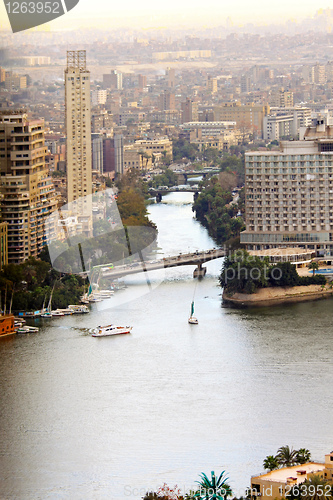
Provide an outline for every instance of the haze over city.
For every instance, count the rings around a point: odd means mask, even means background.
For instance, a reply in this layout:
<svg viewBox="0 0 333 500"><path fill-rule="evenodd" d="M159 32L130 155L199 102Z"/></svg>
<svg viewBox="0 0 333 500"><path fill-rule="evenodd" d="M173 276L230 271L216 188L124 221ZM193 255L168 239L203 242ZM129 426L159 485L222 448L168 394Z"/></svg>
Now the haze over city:
<svg viewBox="0 0 333 500"><path fill-rule="evenodd" d="M43 27L49 30L59 30L83 26L91 29L106 28L113 29L119 26L140 29L166 27L200 28L205 26L232 25L236 27L240 27L250 23L256 25L280 25L289 22L298 24L308 18L313 18L315 12L319 7L314 7L314 3L308 0L304 1L297 0L290 3L286 1L270 3L259 0L248 2L244 0L237 0L233 2L221 2L214 0L209 0L203 3L198 0L181 2L174 0L158 3L152 0L119 2L110 2L106 0L98 0L94 2L87 0L80 0L77 6L64 17L54 20ZM1 31L10 28L3 1L0 6Z"/></svg>

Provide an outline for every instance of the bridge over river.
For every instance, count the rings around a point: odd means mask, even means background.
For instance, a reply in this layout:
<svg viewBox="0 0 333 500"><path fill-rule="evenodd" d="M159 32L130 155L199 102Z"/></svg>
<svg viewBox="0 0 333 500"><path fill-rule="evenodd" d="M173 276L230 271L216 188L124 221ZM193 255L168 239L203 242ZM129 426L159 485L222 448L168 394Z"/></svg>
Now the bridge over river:
<svg viewBox="0 0 333 500"><path fill-rule="evenodd" d="M104 278L116 279L127 275L151 271L159 269L168 268L186 265L192 265L196 266L192 277L203 277L206 273L206 268L202 266L204 263L214 259L220 258L225 256L225 250L222 248L214 248L212 249L194 253L180 254L175 256L167 257L158 260L146 261L143 258L140 262L136 262L126 265L116 266L111 269L106 267L106 265L93 268L96 269L100 268L101 276Z"/></svg>

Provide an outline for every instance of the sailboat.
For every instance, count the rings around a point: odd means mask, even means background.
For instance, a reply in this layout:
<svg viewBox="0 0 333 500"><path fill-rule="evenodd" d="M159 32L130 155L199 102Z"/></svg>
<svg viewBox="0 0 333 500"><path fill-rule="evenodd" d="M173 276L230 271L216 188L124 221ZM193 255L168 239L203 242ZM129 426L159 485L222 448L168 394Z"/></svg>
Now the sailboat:
<svg viewBox="0 0 333 500"><path fill-rule="evenodd" d="M48 306L45 310L44 305L43 303L43 307L41 317L46 318L51 318L52 316L51 311L51 307L52 297L55 285L54 283L54 285L50 295ZM45 304L45 300L44 298L44 302Z"/></svg>
<svg viewBox="0 0 333 500"><path fill-rule="evenodd" d="M198 324L198 320L197 318L193 316L194 312L194 301L192 301L191 306L190 315L188 321L188 323L193 324Z"/></svg>

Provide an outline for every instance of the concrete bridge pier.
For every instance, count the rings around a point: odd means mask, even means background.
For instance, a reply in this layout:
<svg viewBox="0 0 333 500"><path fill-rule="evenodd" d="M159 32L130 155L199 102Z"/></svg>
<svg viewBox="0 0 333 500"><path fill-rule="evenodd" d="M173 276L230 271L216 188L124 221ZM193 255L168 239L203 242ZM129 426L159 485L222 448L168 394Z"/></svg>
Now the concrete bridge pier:
<svg viewBox="0 0 333 500"><path fill-rule="evenodd" d="M194 270L193 275L194 278L200 277L204 277L206 273L206 267L204 267L203 268L202 263L199 263L196 269Z"/></svg>
<svg viewBox="0 0 333 500"><path fill-rule="evenodd" d="M156 202L161 202L162 200L162 195L161 193L157 193L156 196Z"/></svg>

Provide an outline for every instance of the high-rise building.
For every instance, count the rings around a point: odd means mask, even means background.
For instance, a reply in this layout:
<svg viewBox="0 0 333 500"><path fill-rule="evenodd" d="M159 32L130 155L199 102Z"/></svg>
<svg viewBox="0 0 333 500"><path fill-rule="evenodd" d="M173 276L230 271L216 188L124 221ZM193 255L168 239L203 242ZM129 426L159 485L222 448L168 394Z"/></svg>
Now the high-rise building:
<svg viewBox="0 0 333 500"><path fill-rule="evenodd" d="M323 120L314 127L309 127L304 134L304 140L296 141L282 141L281 150L268 152L254 151L245 153L246 226L246 230L241 233L241 243L246 244L250 250L260 250L277 247L301 246L314 251L319 256L333 256L333 133L330 127L326 127Z"/></svg>
<svg viewBox="0 0 333 500"><path fill-rule="evenodd" d="M26 114L20 111L1 111L0 116L0 161L1 217L3 222L7 222L8 240L8 263L21 263L30 256L37 256L46 242L46 237L55 237L54 219L49 215L56 209L57 203L53 183L44 162L47 149L44 143L44 120L29 120Z"/></svg>
<svg viewBox="0 0 333 500"><path fill-rule="evenodd" d="M241 78L241 92L244 93L249 93L251 90L251 78L247 75L242 75Z"/></svg>
<svg viewBox="0 0 333 500"><path fill-rule="evenodd" d="M122 73L116 70L111 70L110 74L103 74L103 83L104 87L115 90L120 90L123 88Z"/></svg>
<svg viewBox="0 0 333 500"><path fill-rule="evenodd" d="M169 88L175 88L175 69L173 68L167 68L166 77L167 75L167 83Z"/></svg>
<svg viewBox="0 0 333 500"><path fill-rule="evenodd" d="M213 78L211 75L208 75L206 85L207 91L211 92L212 93L216 93L218 88L217 85L217 78Z"/></svg>
<svg viewBox="0 0 333 500"><path fill-rule="evenodd" d="M139 74L138 77L138 86L141 90L142 89L147 86L147 76L145 75Z"/></svg>
<svg viewBox="0 0 333 500"><path fill-rule="evenodd" d="M113 139L114 149L114 158L115 164L114 163L116 175L117 174L123 174L124 172L124 142L123 135L121 134L115 134Z"/></svg>
<svg viewBox="0 0 333 500"><path fill-rule="evenodd" d="M96 133L92 133L91 135L92 151L92 170L95 171L99 172L101 175L103 172L103 138L100 134Z"/></svg>
<svg viewBox="0 0 333 500"><path fill-rule="evenodd" d="M65 71L65 117L67 140L66 156L67 168L67 195L68 203L72 203L72 209L75 209L79 215L91 215L91 200L89 196L92 194L92 170L91 147L91 118L90 95L90 73L86 67L86 51L67 51L67 67Z"/></svg>
<svg viewBox="0 0 333 500"><path fill-rule="evenodd" d="M103 138L103 173L115 172L115 174L124 174L124 152L123 135L119 134L115 134L113 138Z"/></svg>
<svg viewBox="0 0 333 500"><path fill-rule="evenodd" d="M175 109L175 94L165 90L159 97L159 110L162 111L167 110L171 110Z"/></svg>
<svg viewBox="0 0 333 500"><path fill-rule="evenodd" d="M182 123L193 122L198 121L198 103L189 98L187 98L185 102L181 103L182 117Z"/></svg>
<svg viewBox="0 0 333 500"><path fill-rule="evenodd" d="M326 78L325 65L316 63L316 65L312 67L312 73L311 71L312 77L312 81L315 83L319 84L323 84L326 82Z"/></svg>

